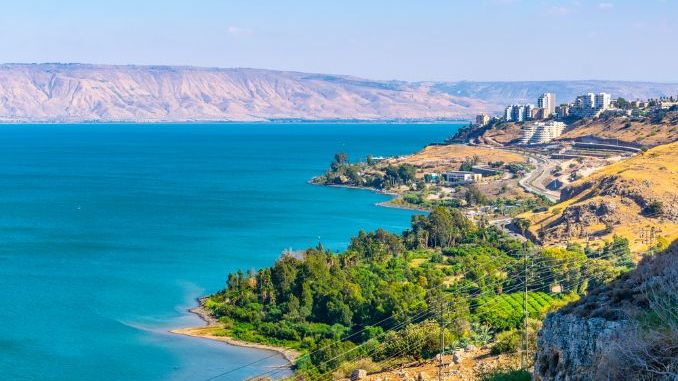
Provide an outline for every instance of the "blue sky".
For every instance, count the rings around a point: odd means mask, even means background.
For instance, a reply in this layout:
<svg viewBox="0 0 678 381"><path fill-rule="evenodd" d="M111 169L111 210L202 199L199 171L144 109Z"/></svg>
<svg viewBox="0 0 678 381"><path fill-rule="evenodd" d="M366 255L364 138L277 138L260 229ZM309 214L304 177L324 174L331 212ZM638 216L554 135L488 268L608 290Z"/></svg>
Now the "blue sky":
<svg viewBox="0 0 678 381"><path fill-rule="evenodd" d="M137 0L2 0L0 9L0 62L69 62L123 64L172 64L226 67L249 67L345 74L377 79L427 80L504 80L605 79L664 81L678 82L678 42L678 0L613 1L479 0L475 1L323 0L308 1L262 0L165 0L159 1Z"/></svg>

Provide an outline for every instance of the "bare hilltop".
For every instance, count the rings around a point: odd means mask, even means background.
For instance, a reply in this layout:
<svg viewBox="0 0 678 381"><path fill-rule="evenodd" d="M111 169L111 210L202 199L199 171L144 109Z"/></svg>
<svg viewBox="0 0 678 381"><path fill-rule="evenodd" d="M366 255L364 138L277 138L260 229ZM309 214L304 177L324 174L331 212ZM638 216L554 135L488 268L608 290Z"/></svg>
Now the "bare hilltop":
<svg viewBox="0 0 678 381"><path fill-rule="evenodd" d="M526 101L547 90L558 93L565 100L592 89L605 90L629 99L678 94L678 84L608 81L490 82L417 82L368 80L349 76L238 68L230 69L165 66L122 66L75 64L0 64L0 122L106 122L121 121L144 122L217 121L259 121L285 119L314 120L447 120L468 118L480 112L498 113L506 103Z"/></svg>

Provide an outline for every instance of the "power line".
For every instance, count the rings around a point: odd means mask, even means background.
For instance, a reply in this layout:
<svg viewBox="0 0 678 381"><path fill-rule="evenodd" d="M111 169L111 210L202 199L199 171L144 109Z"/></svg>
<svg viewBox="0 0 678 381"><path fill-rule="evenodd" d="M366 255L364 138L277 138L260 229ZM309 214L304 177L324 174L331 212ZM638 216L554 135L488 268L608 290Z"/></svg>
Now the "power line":
<svg viewBox="0 0 678 381"><path fill-rule="evenodd" d="M594 258L568 258L564 259L556 258L539 258L537 261L533 260L532 266L537 263L541 263L544 264L550 261L555 263L562 264L566 263L568 260L577 261L585 261L591 259L603 259L603 257L609 257L615 253L613 252L607 255ZM206 380L213 380L236 371L278 355L277 354L268 356L232 369L221 374L209 378ZM322 348L317 349L304 356L309 356L314 353L328 348L331 346L347 340L352 337L366 330L367 327L350 335L335 343L329 344ZM471 286L467 286L463 288L454 290L456 294L473 287ZM400 327L405 324L401 323L384 331L384 333ZM392 315L376 323L380 324L395 317ZM426 310L410 319L410 322L424 315L422 315ZM523 284L525 287L525 291L527 294L527 275ZM430 291L436 290L446 285L440 284ZM470 270L467 270L462 274L464 278L469 274ZM507 265L500 269L506 270L511 265ZM526 301L524 305L526 316L527 312ZM540 281L545 281L544 277L539 277ZM504 290L503 294L509 292L509 290ZM525 267L525 274L527 274L527 267ZM548 271L544 269L542 275ZM498 280L493 284L496 285L499 280ZM525 337L525 341L527 344L527 337ZM444 348L444 341L441 347ZM515 250L511 253L515 254ZM276 373L282 370L277 370ZM408 323L406 320L404 323ZM527 327L525 329L527 333ZM550 276L554 277L555 275Z"/></svg>
<svg viewBox="0 0 678 381"><path fill-rule="evenodd" d="M511 291L515 291L523 287L525 283L523 283L516 285L508 290L507 289L507 293L510 293ZM317 377L322 377L336 370L338 366L325 372ZM485 314L492 312L487 310L485 313L475 314L476 317L481 316ZM555 277L554 273L549 275L544 278L551 279ZM351 350L344 353L334 357L332 360L337 358L346 353L353 351ZM497 302L500 299L493 299L486 303ZM529 315L527 313L524 321L528 322L527 321ZM476 306L476 308L484 303L479 303ZM480 296L479 294L474 296ZM583 281L579 283L580 285ZM486 293L486 291L482 293ZM527 356L527 354L524 355ZM527 312L527 307L526 310ZM316 378L311 378L314 379Z"/></svg>

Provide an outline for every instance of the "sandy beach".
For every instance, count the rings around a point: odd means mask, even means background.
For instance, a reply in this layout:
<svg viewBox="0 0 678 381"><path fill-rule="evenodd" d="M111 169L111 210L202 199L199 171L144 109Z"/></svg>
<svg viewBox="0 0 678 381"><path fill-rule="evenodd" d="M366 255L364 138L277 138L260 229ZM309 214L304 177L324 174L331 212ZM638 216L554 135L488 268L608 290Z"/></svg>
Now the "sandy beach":
<svg viewBox="0 0 678 381"><path fill-rule="evenodd" d="M175 329L170 331L171 333L200 338L213 340L236 346L259 349L263 350L276 352L282 355L290 364L290 366L294 364L296 360L301 354L297 351L292 349L256 343L242 341L225 336L215 335L215 329L221 328L221 324L212 316L208 312L202 305L202 299L199 299L199 306L189 309L190 312L200 317L206 324L201 327L194 327Z"/></svg>

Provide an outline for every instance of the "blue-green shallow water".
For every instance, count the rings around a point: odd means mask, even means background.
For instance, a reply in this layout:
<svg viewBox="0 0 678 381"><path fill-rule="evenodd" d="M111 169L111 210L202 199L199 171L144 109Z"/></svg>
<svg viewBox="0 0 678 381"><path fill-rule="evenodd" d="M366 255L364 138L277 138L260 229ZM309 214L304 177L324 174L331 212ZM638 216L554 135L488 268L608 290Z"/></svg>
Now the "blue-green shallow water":
<svg viewBox="0 0 678 381"><path fill-rule="evenodd" d="M269 266L285 248L301 249L316 244L319 237L325 246L341 250L359 229L387 228L398 232L407 226L411 212L373 206L388 197L365 191L319 187L305 183L310 177L322 173L336 151L346 151L354 158L368 155L392 155L412 152L429 142L440 141L454 132L458 125L296 124L263 124L121 125L0 125L0 380L202 380L236 366L265 356L269 353L169 334L167 329L201 324L197 318L185 312L197 296L222 288L228 270ZM233 380L254 374L284 361L278 356L223 378Z"/></svg>

